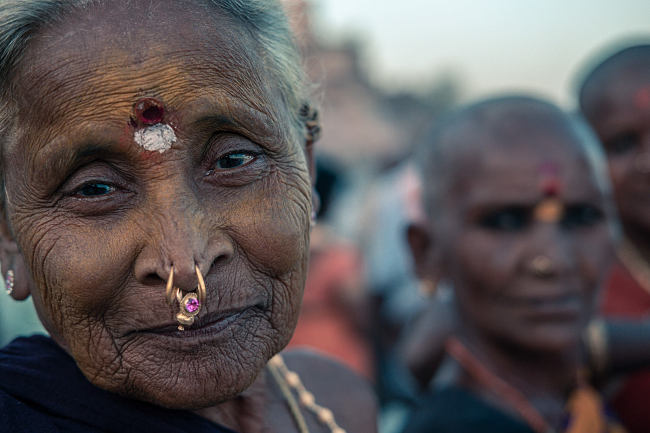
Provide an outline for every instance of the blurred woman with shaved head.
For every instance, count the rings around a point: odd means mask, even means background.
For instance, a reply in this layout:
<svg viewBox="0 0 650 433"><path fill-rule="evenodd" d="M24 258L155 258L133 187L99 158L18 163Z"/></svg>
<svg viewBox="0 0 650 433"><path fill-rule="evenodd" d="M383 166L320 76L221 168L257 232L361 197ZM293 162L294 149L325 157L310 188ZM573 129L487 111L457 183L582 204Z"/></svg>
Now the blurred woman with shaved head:
<svg viewBox="0 0 650 433"><path fill-rule="evenodd" d="M419 277L431 285L443 282L454 289L455 335L446 342L448 377L424 398L407 425L405 433L436 432L508 432L535 433L558 432L585 433L618 431L605 417L597 394L580 374L582 364L581 335L597 308L598 296L612 257L616 223L603 159L596 139L579 119L573 118L547 102L521 95L485 100L459 110L440 122L426 138L422 159L423 199L428 219L409 228L409 238Z"/></svg>

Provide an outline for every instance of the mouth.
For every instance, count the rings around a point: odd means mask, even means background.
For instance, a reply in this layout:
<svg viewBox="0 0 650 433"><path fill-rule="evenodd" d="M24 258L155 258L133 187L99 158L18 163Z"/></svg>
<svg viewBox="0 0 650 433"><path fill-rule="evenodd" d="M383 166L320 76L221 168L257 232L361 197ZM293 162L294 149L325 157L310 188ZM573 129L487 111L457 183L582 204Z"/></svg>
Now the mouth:
<svg viewBox="0 0 650 433"><path fill-rule="evenodd" d="M248 306L248 307L224 310L210 313L204 316L198 317L194 324L190 326L185 326L183 330L179 330L179 323L175 322L171 322L158 326L136 331L139 333L154 334L162 336L187 339L195 337L213 337L219 334L238 323L260 315L262 309L258 306Z"/></svg>
<svg viewBox="0 0 650 433"><path fill-rule="evenodd" d="M534 319L543 320L574 320L581 315L582 307L582 302L580 297L575 294L566 294L568 295L554 296L533 297L522 299L522 305L528 309L528 316Z"/></svg>

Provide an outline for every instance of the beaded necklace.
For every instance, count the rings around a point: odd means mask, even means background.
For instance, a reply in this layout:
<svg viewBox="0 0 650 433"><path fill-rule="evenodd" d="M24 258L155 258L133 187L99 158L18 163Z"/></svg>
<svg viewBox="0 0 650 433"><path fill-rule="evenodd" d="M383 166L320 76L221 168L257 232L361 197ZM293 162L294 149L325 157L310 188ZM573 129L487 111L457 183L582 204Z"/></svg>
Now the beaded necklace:
<svg viewBox="0 0 650 433"><path fill-rule="evenodd" d="M314 395L305 388L298 374L288 369L281 355L277 354L268 362L268 368L271 374L278 386L288 406L300 433L309 433L306 421L300 410L300 404L316 415L317 419L323 424L328 427L331 433L347 433L336 422L333 414L331 410L316 403ZM292 390L297 394L298 398L297 400Z"/></svg>

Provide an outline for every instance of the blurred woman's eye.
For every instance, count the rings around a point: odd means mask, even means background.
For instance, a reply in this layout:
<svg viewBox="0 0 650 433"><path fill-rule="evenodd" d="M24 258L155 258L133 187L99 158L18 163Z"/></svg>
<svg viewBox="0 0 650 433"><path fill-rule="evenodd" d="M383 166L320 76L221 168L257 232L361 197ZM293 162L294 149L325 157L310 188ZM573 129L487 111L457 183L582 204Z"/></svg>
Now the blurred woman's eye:
<svg viewBox="0 0 650 433"><path fill-rule="evenodd" d="M88 182L75 191L75 195L82 197L89 198L102 196L107 195L115 191L115 187L111 185L105 183L99 182Z"/></svg>
<svg viewBox="0 0 650 433"><path fill-rule="evenodd" d="M634 149L639 145L640 141L639 135L635 132L629 131L617 135L611 139L605 142L605 147L608 153L619 155L624 154Z"/></svg>
<svg viewBox="0 0 650 433"><path fill-rule="evenodd" d="M483 227L491 230L504 231L518 231L523 229L528 225L530 217L530 213L526 208L518 207L510 207L491 212L480 219L479 224Z"/></svg>
<svg viewBox="0 0 650 433"><path fill-rule="evenodd" d="M256 155L246 152L232 152L221 157L216 161L215 168L219 170L237 168L245 165L249 163L255 159Z"/></svg>
<svg viewBox="0 0 650 433"><path fill-rule="evenodd" d="M603 212L595 206L589 205L571 205L566 208L563 219L561 221L562 227L570 229L575 228L592 226L600 222L604 217Z"/></svg>

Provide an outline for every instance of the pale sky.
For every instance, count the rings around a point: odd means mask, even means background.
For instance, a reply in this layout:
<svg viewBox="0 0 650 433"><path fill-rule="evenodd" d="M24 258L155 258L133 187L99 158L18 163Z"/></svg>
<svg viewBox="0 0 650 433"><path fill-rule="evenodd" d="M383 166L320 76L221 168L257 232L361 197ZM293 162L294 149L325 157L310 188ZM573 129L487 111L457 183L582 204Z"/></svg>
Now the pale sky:
<svg viewBox="0 0 650 433"><path fill-rule="evenodd" d="M316 28L322 38L336 40L347 34L358 35L368 44L364 53L373 81L385 88L411 87L420 82L432 81L436 75L447 72L458 76L462 83L465 99L483 96L500 91L516 90L531 91L548 97L562 104L572 104L573 79L585 60L591 59L597 50L623 38L650 41L650 0L346 0L313 0Z"/></svg>

